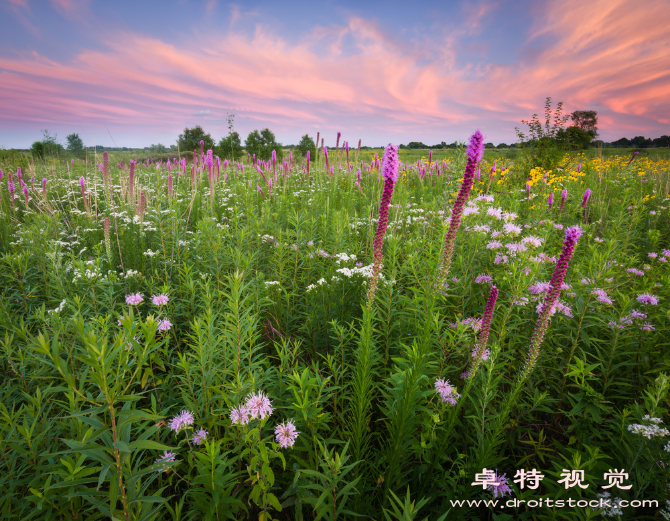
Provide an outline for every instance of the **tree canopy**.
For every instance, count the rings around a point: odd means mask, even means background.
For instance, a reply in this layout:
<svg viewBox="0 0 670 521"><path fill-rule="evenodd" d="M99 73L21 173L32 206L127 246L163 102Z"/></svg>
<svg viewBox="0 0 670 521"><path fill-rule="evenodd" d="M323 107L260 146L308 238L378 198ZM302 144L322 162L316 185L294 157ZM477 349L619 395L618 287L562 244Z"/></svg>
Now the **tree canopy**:
<svg viewBox="0 0 670 521"><path fill-rule="evenodd" d="M193 149L200 151L200 140L204 141L204 149L206 150L214 148L215 144L212 137L208 132L207 134L199 124L192 128L185 128L182 134L179 135L177 142L181 154L186 154L195 150Z"/></svg>
<svg viewBox="0 0 670 521"><path fill-rule="evenodd" d="M307 134L302 136L301 140L296 147L297 152L301 158L305 157L308 151L310 151L310 160L315 162L316 154L316 146L314 140Z"/></svg>
<svg viewBox="0 0 670 521"><path fill-rule="evenodd" d="M72 133L66 137L67 143L68 143L67 148L69 151L76 152L82 151L84 149L84 145L82 140L77 133Z"/></svg>
<svg viewBox="0 0 670 521"><path fill-rule="evenodd" d="M592 110L578 110L571 113L571 118L575 126L589 134L593 140L598 136L597 129L597 124L598 120L596 111Z"/></svg>
<svg viewBox="0 0 670 521"><path fill-rule="evenodd" d="M275 149L278 160L283 157L282 149L280 144L276 142L275 135L267 127L259 132L258 130L252 131L248 136L245 142L245 149L247 153L256 155L256 158L267 160L271 158L272 152Z"/></svg>
<svg viewBox="0 0 670 521"><path fill-rule="evenodd" d="M240 137L238 132L234 131L227 136L222 138L221 139L216 150L218 155L222 159L228 159L239 160L243 155L243 149Z"/></svg>

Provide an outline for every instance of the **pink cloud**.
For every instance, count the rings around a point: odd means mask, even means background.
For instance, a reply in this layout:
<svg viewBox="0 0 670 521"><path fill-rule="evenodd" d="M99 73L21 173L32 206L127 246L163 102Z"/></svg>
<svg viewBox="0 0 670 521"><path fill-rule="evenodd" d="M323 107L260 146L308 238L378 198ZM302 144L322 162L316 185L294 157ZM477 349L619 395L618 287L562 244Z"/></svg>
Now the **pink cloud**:
<svg viewBox="0 0 670 521"><path fill-rule="evenodd" d="M106 43L109 51L85 50L70 62L56 62L34 53L14 58L0 57L0 86L7 101L0 105L0 119L125 124L179 128L203 106L220 115L230 108L251 121L304 131L342 124L392 133L430 132L436 135L448 128L469 131L473 121L490 121L510 137L519 120L541 110L545 95L565 102L565 109L599 108L602 129L629 129L634 115L641 127L658 126L670 119L670 71L668 66L670 11L665 0L649 0L643 9L633 9L632 0L595 0L588 4L575 0L547 3L530 32L531 43L541 36L554 41L532 60L513 65L481 64L456 65L457 36L452 36L428 52L424 46L405 43L368 20L353 17L344 25L316 27L299 42L291 43L260 23L252 34L232 31L180 45L138 34L119 34ZM491 8L473 6L467 31L477 30ZM74 12L75 0L53 0L65 12ZM231 24L242 16L237 6L232 5Z"/></svg>

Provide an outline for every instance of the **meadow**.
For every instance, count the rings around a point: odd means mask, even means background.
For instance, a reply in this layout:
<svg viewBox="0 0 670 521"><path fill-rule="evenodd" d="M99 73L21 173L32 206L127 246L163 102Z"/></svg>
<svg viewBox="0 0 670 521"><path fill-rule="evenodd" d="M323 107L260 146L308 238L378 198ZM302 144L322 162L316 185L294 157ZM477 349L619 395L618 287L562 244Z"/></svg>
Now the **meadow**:
<svg viewBox="0 0 670 521"><path fill-rule="evenodd" d="M450 151L330 151L327 165L322 151L311 163L285 152L283 160L220 161L203 149L184 159L131 161L128 156L96 155L90 160L56 160L0 165L0 371L0 520L112 519L117 520L323 519L430 520L670 519L669 353L670 171L667 154L567 154L556 170L521 169L510 155L482 149L474 134L466 148Z"/></svg>

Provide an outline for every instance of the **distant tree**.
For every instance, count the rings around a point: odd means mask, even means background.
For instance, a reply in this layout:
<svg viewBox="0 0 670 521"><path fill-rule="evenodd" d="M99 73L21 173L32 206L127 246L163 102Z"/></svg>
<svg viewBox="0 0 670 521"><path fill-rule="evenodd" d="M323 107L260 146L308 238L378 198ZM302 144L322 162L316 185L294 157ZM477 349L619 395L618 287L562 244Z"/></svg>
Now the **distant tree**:
<svg viewBox="0 0 670 521"><path fill-rule="evenodd" d="M646 138L643 136L637 136L630 140L630 146L636 148L648 147L648 146L652 145L652 143L651 139Z"/></svg>
<svg viewBox="0 0 670 521"><path fill-rule="evenodd" d="M41 141L36 141L32 143L30 151L34 157L43 157L44 153L44 149L43 145Z"/></svg>
<svg viewBox="0 0 670 521"><path fill-rule="evenodd" d="M79 152L84 149L84 145L82 140L77 133L72 133L66 137L67 143L68 143L67 148L70 151L75 152Z"/></svg>
<svg viewBox="0 0 670 521"><path fill-rule="evenodd" d="M670 147L670 136L666 135L654 139L653 142L654 146L661 147Z"/></svg>
<svg viewBox="0 0 670 521"><path fill-rule="evenodd" d="M240 137L238 132L234 131L227 136L220 139L217 149L217 153L221 159L231 159L235 160L240 159L243 155L243 149Z"/></svg>
<svg viewBox="0 0 670 521"><path fill-rule="evenodd" d="M296 147L296 149L300 157L304 158L309 150L310 152L310 160L315 162L316 154L316 146L313 139L307 134L302 136L301 140Z"/></svg>
<svg viewBox="0 0 670 521"><path fill-rule="evenodd" d="M485 146L485 148L495 148L495 145L492 143L486 143Z"/></svg>
<svg viewBox="0 0 670 521"><path fill-rule="evenodd" d="M37 141L32 144L31 149L32 155L38 157L59 156L64 152L64 148L61 144L57 142L57 134L50 134L46 128L43 132L43 138L41 141Z"/></svg>
<svg viewBox="0 0 670 521"><path fill-rule="evenodd" d="M597 112L593 110L585 111L587 110L579 110L573 112L570 116L575 126L587 132L591 136L592 140L598 136L597 127L598 118L597 117Z"/></svg>
<svg viewBox="0 0 670 521"><path fill-rule="evenodd" d="M617 148L628 148L632 146L630 140L624 137L625 138L620 138L620 139L611 143L611 145Z"/></svg>
<svg viewBox="0 0 670 521"><path fill-rule="evenodd" d="M168 151L165 145L159 143L157 144L152 144L148 149L152 152L160 153L164 153Z"/></svg>
<svg viewBox="0 0 670 521"><path fill-rule="evenodd" d="M571 150L581 150L588 149L592 140L592 135L587 131L577 126L571 126L566 129L561 129L558 134L557 138L561 141Z"/></svg>
<svg viewBox="0 0 670 521"><path fill-rule="evenodd" d="M508 145L504 143L500 143L496 148L500 149L505 148L509 148L509 146Z"/></svg>
<svg viewBox="0 0 670 521"><path fill-rule="evenodd" d="M424 143L420 142L412 142L408 143L407 147L411 149L424 149L428 148Z"/></svg>
<svg viewBox="0 0 670 521"><path fill-rule="evenodd" d="M200 140L204 141L204 149L206 150L215 148L214 141L210 134L206 133L199 124L192 128L185 128L182 134L179 135L177 142L181 154L186 154L193 151L195 149L200 151Z"/></svg>
<svg viewBox="0 0 670 521"><path fill-rule="evenodd" d="M267 160L271 158L272 152L274 149L276 152L278 160L283 157L283 152L280 144L276 142L274 134L267 128L266 128L261 131L255 130L249 134L245 142L245 151L250 154L255 154L257 158Z"/></svg>

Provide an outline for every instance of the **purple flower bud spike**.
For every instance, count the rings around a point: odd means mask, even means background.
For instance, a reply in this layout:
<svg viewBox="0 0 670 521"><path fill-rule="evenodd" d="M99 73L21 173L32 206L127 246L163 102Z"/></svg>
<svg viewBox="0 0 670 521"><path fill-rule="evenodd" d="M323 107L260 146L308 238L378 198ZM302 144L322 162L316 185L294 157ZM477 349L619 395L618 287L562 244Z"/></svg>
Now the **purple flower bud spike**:
<svg viewBox="0 0 670 521"><path fill-rule="evenodd" d="M567 189L565 189L562 191L561 198L561 202L559 210L559 212L562 212L563 210L565 201L567 197Z"/></svg>
<svg viewBox="0 0 670 521"><path fill-rule="evenodd" d="M453 206L450 221L449 228L446 235L443 250L442 261L436 287L440 287L446 278L451 263L456 235L459 228L464 206L474 183L475 172L477 164L483 158L484 144L484 137L478 129L471 137L466 152L468 157L462 184Z"/></svg>
<svg viewBox="0 0 670 521"><path fill-rule="evenodd" d="M585 208L591 195L591 190L587 188L583 196L583 200L581 206L583 208Z"/></svg>
<svg viewBox="0 0 670 521"><path fill-rule="evenodd" d="M555 310L562 287L569 263L572 257L579 238L583 232L579 227L575 226L566 229L563 249L552 276L549 289L546 294L545 301L541 305L541 310L531 339L527 361L521 374L521 380L525 379L533 369L539 355L540 347L549 324L550 319Z"/></svg>
<svg viewBox="0 0 670 521"><path fill-rule="evenodd" d="M380 271L383 254L383 240L388 225L389 209L390 203L398 176L398 146L390 144L386 147L383 159L383 168L384 186L380 204L378 224L374 242L373 271L369 286L367 297L367 308L371 310L373 304Z"/></svg>

